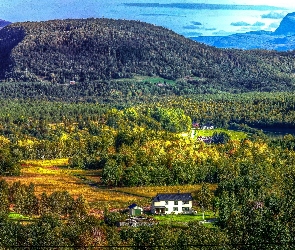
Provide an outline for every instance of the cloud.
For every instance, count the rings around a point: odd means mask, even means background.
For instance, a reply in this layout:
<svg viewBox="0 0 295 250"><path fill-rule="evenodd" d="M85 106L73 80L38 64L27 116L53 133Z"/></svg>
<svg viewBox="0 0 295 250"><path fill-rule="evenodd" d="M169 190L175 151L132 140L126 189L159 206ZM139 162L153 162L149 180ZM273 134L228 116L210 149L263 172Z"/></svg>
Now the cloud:
<svg viewBox="0 0 295 250"><path fill-rule="evenodd" d="M202 25L202 23L194 21L190 22L194 25Z"/></svg>
<svg viewBox="0 0 295 250"><path fill-rule="evenodd" d="M194 25L189 25L183 26L183 29L194 30L201 30L210 31L214 31L217 29L213 27L204 27L204 25L202 23L198 22L191 21L191 23Z"/></svg>
<svg viewBox="0 0 295 250"><path fill-rule="evenodd" d="M159 13L161 14L158 14L154 13L156 14L152 13L149 13L145 14L140 14L140 16L162 16L173 17L171 16L178 17L186 17L182 15L183 16L179 15L167 14L163 14Z"/></svg>
<svg viewBox="0 0 295 250"><path fill-rule="evenodd" d="M202 34L204 33L196 32L186 32L182 34L187 37L196 37L204 35Z"/></svg>
<svg viewBox="0 0 295 250"><path fill-rule="evenodd" d="M286 12L280 12L282 13L274 12L273 11L271 12L270 13L261 15L261 18L277 19L281 19L285 17L286 16Z"/></svg>
<svg viewBox="0 0 295 250"><path fill-rule="evenodd" d="M241 27L241 28L236 31L238 32L245 32L251 30L251 27L249 26L245 27Z"/></svg>
<svg viewBox="0 0 295 250"><path fill-rule="evenodd" d="M205 28L206 31L212 31L216 30L216 28Z"/></svg>
<svg viewBox="0 0 295 250"><path fill-rule="evenodd" d="M273 22L275 23L271 23L268 28L273 29L274 28L278 28L280 24L279 22Z"/></svg>
<svg viewBox="0 0 295 250"><path fill-rule="evenodd" d="M216 32L211 33L214 35L219 36L226 36L234 34L232 33L234 32L229 32L222 30L220 30Z"/></svg>
<svg viewBox="0 0 295 250"><path fill-rule="evenodd" d="M187 26L183 26L183 29L193 29L191 30L198 29L202 29L198 26L192 25L185 25Z"/></svg>
<svg viewBox="0 0 295 250"><path fill-rule="evenodd" d="M229 25L236 26L250 26L252 25L248 23L243 21L239 21L241 22L233 22Z"/></svg>
<svg viewBox="0 0 295 250"><path fill-rule="evenodd" d="M145 3L138 3L134 2L132 3L122 3L126 6L134 7L147 8L174 8L185 9L210 10L255 10L262 11L281 10L286 8L272 6L264 5L250 5L228 4L218 4L196 3Z"/></svg>
<svg viewBox="0 0 295 250"><path fill-rule="evenodd" d="M199 29L204 29L203 25L202 24L202 23L194 21L191 21L192 24L190 25L183 26L183 29L188 29L192 30Z"/></svg>
<svg viewBox="0 0 295 250"><path fill-rule="evenodd" d="M260 27L265 25L265 23L257 21L257 22L252 25L252 26L256 27Z"/></svg>

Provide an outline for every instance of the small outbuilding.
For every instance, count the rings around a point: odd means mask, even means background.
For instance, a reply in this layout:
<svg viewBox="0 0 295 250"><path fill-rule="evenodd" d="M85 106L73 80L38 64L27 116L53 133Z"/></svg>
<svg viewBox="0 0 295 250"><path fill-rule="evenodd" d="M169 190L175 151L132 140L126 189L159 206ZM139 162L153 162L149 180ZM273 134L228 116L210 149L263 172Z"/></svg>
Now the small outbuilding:
<svg viewBox="0 0 295 250"><path fill-rule="evenodd" d="M132 216L140 216L142 214L143 210L144 209L138 206L136 206L138 205L134 203L129 206L128 207L129 211L129 215Z"/></svg>

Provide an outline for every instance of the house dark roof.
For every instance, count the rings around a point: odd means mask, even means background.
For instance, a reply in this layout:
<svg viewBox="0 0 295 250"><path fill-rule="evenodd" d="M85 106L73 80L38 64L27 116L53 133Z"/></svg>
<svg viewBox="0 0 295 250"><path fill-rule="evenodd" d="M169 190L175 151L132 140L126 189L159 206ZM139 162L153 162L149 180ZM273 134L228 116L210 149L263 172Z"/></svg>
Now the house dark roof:
<svg viewBox="0 0 295 250"><path fill-rule="evenodd" d="M192 199L191 193L165 193L161 194L157 194L152 200L156 202L163 201L191 201Z"/></svg>
<svg viewBox="0 0 295 250"><path fill-rule="evenodd" d="M128 207L129 209L133 209L133 208L137 207L137 204L134 203L129 206Z"/></svg>

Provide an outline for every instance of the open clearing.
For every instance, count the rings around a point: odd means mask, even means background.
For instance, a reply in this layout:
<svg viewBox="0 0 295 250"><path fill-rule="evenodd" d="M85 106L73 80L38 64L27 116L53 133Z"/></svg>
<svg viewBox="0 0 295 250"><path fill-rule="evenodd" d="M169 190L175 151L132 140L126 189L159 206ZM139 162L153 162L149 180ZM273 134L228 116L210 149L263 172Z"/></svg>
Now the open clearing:
<svg viewBox="0 0 295 250"><path fill-rule="evenodd" d="M103 208L113 209L126 208L132 203L136 203L142 206L149 206L151 198L158 193L172 192L189 192L194 193L200 189L201 185L165 186L132 187L107 187L100 184L101 170L81 170L69 169L65 166L68 164L68 159L56 159L54 160L32 160L23 162L22 165L21 176L15 177L1 177L4 179L10 184L19 181L23 184L29 185L30 183L34 183L36 195L40 195L44 192L50 194L56 191L67 191L75 197L77 197L82 194L89 203L92 208L102 209ZM210 188L212 191L216 189L216 185L211 185Z"/></svg>

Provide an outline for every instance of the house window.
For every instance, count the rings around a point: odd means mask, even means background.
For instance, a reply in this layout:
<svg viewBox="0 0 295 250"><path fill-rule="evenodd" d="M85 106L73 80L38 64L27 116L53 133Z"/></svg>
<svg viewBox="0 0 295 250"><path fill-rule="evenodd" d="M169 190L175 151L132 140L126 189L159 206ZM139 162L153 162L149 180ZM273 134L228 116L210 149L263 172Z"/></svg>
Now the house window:
<svg viewBox="0 0 295 250"><path fill-rule="evenodd" d="M178 205L178 201L174 201L174 205Z"/></svg>
<svg viewBox="0 0 295 250"><path fill-rule="evenodd" d="M168 205L168 201L165 201L165 205Z"/></svg>
<svg viewBox="0 0 295 250"><path fill-rule="evenodd" d="M173 211L178 211L178 207L173 207Z"/></svg>
<svg viewBox="0 0 295 250"><path fill-rule="evenodd" d="M185 205L185 204L189 204L189 201L182 201L182 204Z"/></svg>
<svg viewBox="0 0 295 250"><path fill-rule="evenodd" d="M168 211L168 208L166 206L165 211Z"/></svg>
<svg viewBox="0 0 295 250"><path fill-rule="evenodd" d="M182 211L185 212L189 212L189 207L182 207Z"/></svg>

